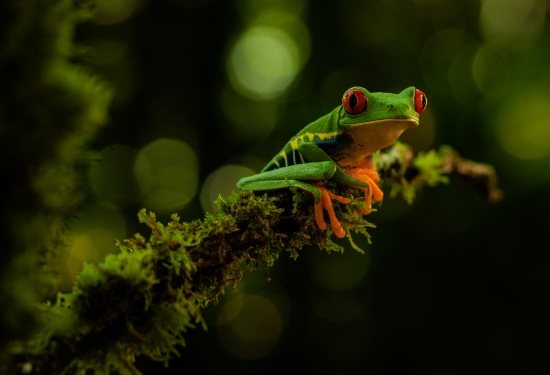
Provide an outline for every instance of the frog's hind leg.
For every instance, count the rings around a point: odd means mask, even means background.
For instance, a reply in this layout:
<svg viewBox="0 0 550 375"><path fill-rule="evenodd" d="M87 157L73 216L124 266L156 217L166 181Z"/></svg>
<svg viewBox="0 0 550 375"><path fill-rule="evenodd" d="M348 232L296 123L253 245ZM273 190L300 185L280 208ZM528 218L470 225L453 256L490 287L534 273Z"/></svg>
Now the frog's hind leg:
<svg viewBox="0 0 550 375"><path fill-rule="evenodd" d="M323 216L323 208L327 211L334 232L337 237L342 238L345 236L345 232L341 224L337 218L332 204L332 200L336 200L342 203L346 204L350 202L350 199L334 194L324 187L322 181L314 183L308 183L298 180L271 180L269 190L284 188L295 187L306 191L310 193L314 196L314 211L316 223L320 229L325 230L327 226ZM247 182L244 186L245 189L254 190L265 190L264 182Z"/></svg>
<svg viewBox="0 0 550 375"><path fill-rule="evenodd" d="M325 230L326 228L326 223L323 216L323 210L324 208L327 212L334 232L337 237L342 238L345 236L345 232L334 211L332 200L336 200L344 204L350 203L350 199L334 194L324 187L322 181L311 184L300 181L294 181L294 186L310 192L314 195L314 210L316 223L320 229Z"/></svg>
<svg viewBox="0 0 550 375"><path fill-rule="evenodd" d="M317 224L321 229L326 229L326 224L323 215L323 208L327 211L333 230L337 237L342 238L345 236L345 232L335 214L332 203L332 200L336 200L344 204L350 203L350 199L334 194L324 187L322 181L313 184L313 186L317 188L319 192L321 197L321 201L319 203L315 203L314 208L315 212L315 216Z"/></svg>

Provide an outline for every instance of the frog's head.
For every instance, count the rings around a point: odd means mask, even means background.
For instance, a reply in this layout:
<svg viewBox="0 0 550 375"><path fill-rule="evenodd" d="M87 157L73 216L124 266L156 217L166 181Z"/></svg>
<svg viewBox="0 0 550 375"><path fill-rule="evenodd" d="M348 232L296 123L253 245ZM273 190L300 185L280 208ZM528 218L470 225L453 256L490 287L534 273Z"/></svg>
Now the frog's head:
<svg viewBox="0 0 550 375"><path fill-rule="evenodd" d="M372 93L361 87L353 87L345 92L339 112L338 126L345 133L351 136L357 152L364 155L368 155L378 150L393 145L404 130L418 126L419 122L419 114L425 110L427 105L427 97L423 92L413 87L409 87L398 94L384 93Z"/></svg>

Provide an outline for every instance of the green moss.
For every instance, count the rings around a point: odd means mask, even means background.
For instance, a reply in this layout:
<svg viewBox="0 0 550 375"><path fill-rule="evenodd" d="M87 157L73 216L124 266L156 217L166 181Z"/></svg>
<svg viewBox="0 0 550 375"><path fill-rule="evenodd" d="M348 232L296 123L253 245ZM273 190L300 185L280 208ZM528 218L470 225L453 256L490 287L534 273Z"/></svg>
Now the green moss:
<svg viewBox="0 0 550 375"><path fill-rule="evenodd" d="M17 348L12 367L29 361L37 373L80 371L91 368L107 372L109 368L138 373L131 363L137 355L145 355L155 360L166 361L184 345L184 331L202 323L200 309L217 300L227 286L235 287L243 275L243 265L250 269L270 267L282 252L286 251L295 259L302 247L315 244L328 250L344 251L342 247L332 242L329 230L321 231L314 223L311 197L293 195L287 191L270 196L255 196L253 192L243 192L218 199L219 210L216 215L207 215L205 219L182 224L175 214L167 225L158 222L154 214L142 210L137 217L151 229L151 237L146 241L140 234L119 244L120 253L107 256L100 264L86 263L78 276L72 292L61 294L57 304L43 306L46 326L41 335L25 345ZM352 204L336 208L346 228L361 231L369 225L358 212L365 205L355 198ZM358 192L340 188L348 197ZM59 324L61 317L65 323Z"/></svg>

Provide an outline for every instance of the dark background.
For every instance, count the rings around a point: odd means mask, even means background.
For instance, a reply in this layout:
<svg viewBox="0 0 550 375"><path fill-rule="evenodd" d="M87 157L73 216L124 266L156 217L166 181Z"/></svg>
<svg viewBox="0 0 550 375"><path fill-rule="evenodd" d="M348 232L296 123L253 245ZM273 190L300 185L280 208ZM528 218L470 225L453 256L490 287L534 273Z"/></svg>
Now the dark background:
<svg viewBox="0 0 550 375"><path fill-rule="evenodd" d="M398 92L411 85L424 90L429 100L428 110L421 117L421 125L401 138L418 152L448 144L468 158L494 165L505 199L494 205L483 204L472 189L455 182L435 188L426 188L410 207L401 197L389 198L368 219L378 226L371 230L373 245L356 235L356 241L367 253L362 255L349 248L342 254L327 254L316 248L304 249L296 262L284 252L270 270L271 282L263 268L246 275L237 294L229 289L219 302L204 309L208 332L198 328L186 334L187 347L167 367L139 358L142 373L180 373L192 369L209 373L270 374L284 371L318 373L442 373L531 372L548 368L550 268L550 122L547 118L550 100L550 32L547 21L548 1L352 0L319 3L311 1L122 0L98 2L95 21L78 28L77 39L90 53L82 60L112 84L116 93L109 124L94 145L103 161L91 170L92 196L82 212L82 229L111 220L112 226L89 236L76 224L75 237L98 239L99 232L112 244L112 237L127 237L137 232L149 234L134 216L141 207L154 211L166 222L171 212L178 212L184 221L202 218L218 194L227 195L241 176L259 171L295 132L340 104L342 93L355 84L371 91ZM190 197L159 204L140 180L137 164L144 147L159 139L183 142L189 159L176 152L167 156L176 166L172 174L156 175L162 186L155 191L187 191ZM66 290L82 259L102 259L91 244L88 253L66 254L57 265L64 274L59 287ZM253 42L240 56L249 58L236 63L237 44L247 36L269 48L256 52ZM238 78L254 70L260 64L259 72L243 84ZM275 81L279 89L265 89Z"/></svg>

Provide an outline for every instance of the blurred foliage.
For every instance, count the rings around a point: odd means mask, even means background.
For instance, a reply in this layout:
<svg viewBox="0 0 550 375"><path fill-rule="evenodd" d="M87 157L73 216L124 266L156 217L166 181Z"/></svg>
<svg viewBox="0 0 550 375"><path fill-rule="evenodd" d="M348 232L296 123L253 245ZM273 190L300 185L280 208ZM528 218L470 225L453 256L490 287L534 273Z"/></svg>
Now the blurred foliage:
<svg viewBox="0 0 550 375"><path fill-rule="evenodd" d="M76 52L72 42L74 25L85 19L87 13L74 7L71 1L3 1L0 7L0 133L2 148L1 174L3 178L0 197L2 210L0 225L3 242L0 265L0 304L3 308L0 314L0 347L3 353L7 341L33 334L37 324L35 303L43 299L52 288L52 279L38 269L44 263L47 255L55 253L65 240L66 221L75 214L82 201L86 189L76 169L80 159L87 158L86 144L107 120L107 108L111 95L105 85L71 62Z"/></svg>
<svg viewBox="0 0 550 375"><path fill-rule="evenodd" d="M58 248L57 257L48 259L47 271L58 274L54 289L70 290L83 260L99 261L118 248L106 244L140 231L134 215L147 202L159 203L158 220L166 223L174 209L185 222L214 211L213 201L220 193L227 197L238 179L259 170L301 127L332 110L345 90L356 84L374 91L397 92L412 84L426 92L430 103L417 129L405 132L401 139L423 155L428 166L433 160L429 149L445 142L466 157L494 164L507 199L491 207L474 200L469 191L454 183L417 196L413 205L387 198L368 219L376 223L374 246L357 237L356 244L367 252L363 256L352 251L328 256L312 249L302 252L304 260L287 265L284 256L270 269L271 283L261 270L244 278L237 293L229 293L203 312L210 332L187 331L188 347L165 369L138 357L138 366L144 374L188 370L249 373L287 371L290 362L296 371L320 372L427 373L543 372L547 371L548 301L550 294L550 172L550 127L546 111L550 96L550 36L547 0L348 0L320 5L311 1L231 0L94 1L80 0L75 3L91 11L91 21L76 28L77 49L69 44L73 24L51 21L64 16L63 2L5 1L0 6L0 119L3 148L2 220L1 305L13 307L2 311L0 342L34 332L31 305L40 296L36 254L44 251L44 241L61 236L59 228L80 204L79 179L73 172L75 142L52 142L53 136L69 137L73 113L81 113L78 91L91 88L78 80L87 76L71 64L87 65L110 81L115 89L110 125L93 141L102 163L93 163L88 174L91 196L78 214L87 225L69 219L69 246ZM167 151L168 161L179 159L174 172L156 169L158 154L140 153L159 140L167 140L183 153ZM85 97L98 106L99 120L109 95L91 92ZM459 166L476 175L467 162L456 164L451 156L448 168ZM57 109L70 108L68 98L78 109L57 117ZM411 168L409 177L418 175L418 168ZM75 76L63 81L64 71ZM167 201L154 201L159 194ZM43 181L35 171L44 171Z"/></svg>

